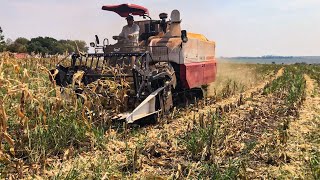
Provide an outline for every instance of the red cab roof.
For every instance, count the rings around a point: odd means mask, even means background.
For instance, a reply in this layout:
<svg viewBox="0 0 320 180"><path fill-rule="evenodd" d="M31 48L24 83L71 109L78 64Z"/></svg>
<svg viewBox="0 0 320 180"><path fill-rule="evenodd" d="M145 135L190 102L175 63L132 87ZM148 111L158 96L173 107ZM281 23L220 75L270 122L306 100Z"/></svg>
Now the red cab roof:
<svg viewBox="0 0 320 180"><path fill-rule="evenodd" d="M141 15L139 16L145 15L149 15L149 12L147 8L138 5L132 4L121 4L119 5L110 5L102 6L102 10L112 11L117 13L118 14L122 17L126 17L130 14L135 15Z"/></svg>

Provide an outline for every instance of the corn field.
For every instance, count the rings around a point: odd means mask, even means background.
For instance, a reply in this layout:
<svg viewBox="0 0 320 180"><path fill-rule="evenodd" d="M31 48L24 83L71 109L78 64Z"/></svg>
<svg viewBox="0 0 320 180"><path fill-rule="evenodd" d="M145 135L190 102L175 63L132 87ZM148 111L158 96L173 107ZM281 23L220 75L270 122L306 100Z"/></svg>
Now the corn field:
<svg viewBox="0 0 320 180"><path fill-rule="evenodd" d="M218 74L217 81L209 87L209 96L186 107L174 108L171 113L161 118L158 123L144 126L122 124L118 125L112 124L111 118L122 110L126 95L126 91L130 88L125 81L100 80L87 86L80 83L83 73L79 72L73 77L73 82L67 89L56 86L50 71L59 60L58 58L44 59L15 59L5 52L0 59L0 177L11 179L23 178L54 179L222 179L285 178L318 179L320 175L319 129L320 111L319 102L320 66L301 64L292 65L222 64L217 70L229 67ZM75 87L84 89L83 94L77 94L73 91ZM250 78L234 78L245 73L251 74Z"/></svg>

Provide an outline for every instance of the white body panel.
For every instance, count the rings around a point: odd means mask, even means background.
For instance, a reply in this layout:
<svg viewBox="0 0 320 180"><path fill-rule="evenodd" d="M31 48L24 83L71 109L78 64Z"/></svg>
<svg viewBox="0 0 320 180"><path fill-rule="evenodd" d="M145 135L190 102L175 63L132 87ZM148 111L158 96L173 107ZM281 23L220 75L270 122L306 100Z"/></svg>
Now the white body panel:
<svg viewBox="0 0 320 180"><path fill-rule="evenodd" d="M215 43L211 41L204 41L200 39L196 38L189 38L187 43L182 43L181 38L179 37L169 38L164 37L160 38L153 38L150 42L151 49L150 50L154 61L165 61L169 60L170 62L174 62L178 64L182 64L193 63L208 61L214 59L215 53ZM182 44L182 50L181 47L181 42Z"/></svg>

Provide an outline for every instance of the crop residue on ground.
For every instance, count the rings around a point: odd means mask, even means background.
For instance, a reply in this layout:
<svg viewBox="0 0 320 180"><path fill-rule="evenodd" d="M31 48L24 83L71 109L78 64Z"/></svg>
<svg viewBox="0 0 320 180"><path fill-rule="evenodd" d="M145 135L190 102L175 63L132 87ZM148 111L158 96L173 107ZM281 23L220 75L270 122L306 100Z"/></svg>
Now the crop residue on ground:
<svg viewBox="0 0 320 180"><path fill-rule="evenodd" d="M135 179L143 178L150 179L237 179L271 178L298 179L320 178L319 126L319 102L320 66L300 64L292 65L273 65L224 63L218 64L217 81L209 87L209 97L184 108L176 108L168 115L162 118L158 123L141 127L121 125L110 125L110 117L107 112L103 116L88 118L87 114L91 107L98 104L94 97L84 95L87 99L86 103L75 94L65 89L63 93L67 93L68 98L64 99L59 88L49 81L48 69L52 68L58 59L36 59L32 58L20 60L12 58L7 54L2 54L0 58L0 166L1 178L15 179L22 178L91 179L118 179L122 178Z"/></svg>

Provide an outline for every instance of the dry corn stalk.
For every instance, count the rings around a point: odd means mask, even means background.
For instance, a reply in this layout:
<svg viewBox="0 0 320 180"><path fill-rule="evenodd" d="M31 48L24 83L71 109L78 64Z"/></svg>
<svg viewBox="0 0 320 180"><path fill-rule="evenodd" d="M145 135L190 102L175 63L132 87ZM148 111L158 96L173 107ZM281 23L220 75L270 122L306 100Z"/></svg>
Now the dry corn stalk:
<svg viewBox="0 0 320 180"><path fill-rule="evenodd" d="M80 71L76 72L73 76L72 85L72 87L75 87L75 83L77 83L77 85L81 85L81 83L84 73L84 71Z"/></svg>

